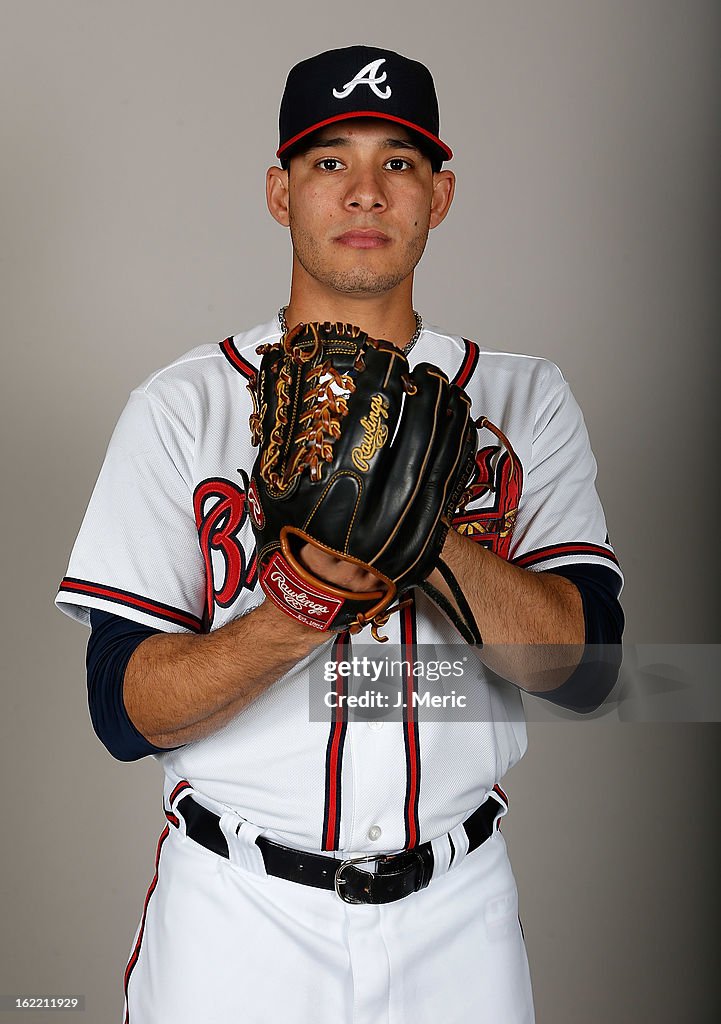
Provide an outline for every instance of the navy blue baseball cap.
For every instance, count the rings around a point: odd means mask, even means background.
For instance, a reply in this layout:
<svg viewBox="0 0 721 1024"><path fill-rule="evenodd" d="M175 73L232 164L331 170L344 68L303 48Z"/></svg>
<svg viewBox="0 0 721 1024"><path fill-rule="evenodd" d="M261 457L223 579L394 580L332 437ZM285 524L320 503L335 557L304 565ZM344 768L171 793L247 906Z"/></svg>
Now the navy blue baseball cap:
<svg viewBox="0 0 721 1024"><path fill-rule="evenodd" d="M452 150L439 137L439 110L433 78L429 70L421 63L386 49L358 45L324 52L298 63L289 71L280 107L278 158L289 157L298 143L311 133L326 126L346 119L364 117L380 118L400 124L418 135L436 168L452 157Z"/></svg>

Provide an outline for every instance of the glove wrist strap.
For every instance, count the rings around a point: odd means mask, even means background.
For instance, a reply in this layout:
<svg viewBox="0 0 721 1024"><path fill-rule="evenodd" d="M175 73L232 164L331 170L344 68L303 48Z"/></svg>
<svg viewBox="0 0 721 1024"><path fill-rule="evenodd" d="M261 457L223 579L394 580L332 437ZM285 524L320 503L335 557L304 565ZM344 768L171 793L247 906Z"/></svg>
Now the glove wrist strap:
<svg viewBox="0 0 721 1024"><path fill-rule="evenodd" d="M482 646L483 641L473 613L467 600L451 569L442 559L438 559L436 566L449 588L458 607L458 612L446 597L426 580L420 584L420 588L444 611L467 642L472 645Z"/></svg>

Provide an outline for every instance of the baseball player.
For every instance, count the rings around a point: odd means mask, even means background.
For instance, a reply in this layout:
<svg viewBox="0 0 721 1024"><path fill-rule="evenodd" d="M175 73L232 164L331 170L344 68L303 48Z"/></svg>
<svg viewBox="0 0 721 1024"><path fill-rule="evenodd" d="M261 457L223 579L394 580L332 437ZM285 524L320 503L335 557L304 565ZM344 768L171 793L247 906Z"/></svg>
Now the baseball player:
<svg viewBox="0 0 721 1024"><path fill-rule="evenodd" d="M290 70L280 108L279 165L267 171L267 205L275 220L290 231L294 258L289 303L267 322L194 349L135 388L115 430L57 597L60 609L91 627L87 661L89 704L94 728L113 756L126 761L152 755L163 765L165 825L124 977L125 1024L180 1024L285 1021L289 1024L452 1024L463 1021L526 1024L534 1019L531 985L515 884L499 822L509 809L502 778L527 750L521 689L578 711L597 707L614 682L614 672L588 671L591 645L619 643L624 621L618 600L622 579L594 484L596 467L580 411L559 369L545 359L501 352L424 322L413 306L413 275L429 234L447 215L455 192L450 147L441 140L434 82L425 66L384 48L353 46L316 55ZM281 580L276 591L259 579L253 515L258 518L257 496L248 485L257 455L249 427L260 347L275 344L297 323L350 323L404 351L411 367L430 363L467 394L478 423L478 450L465 506L448 532L442 553L474 615L485 646L468 647L447 613L416 586L382 627L390 642L417 658L425 645L460 645L480 710L473 721L438 721L415 707L400 721L351 720L341 708L326 721L309 721L308 678L321 665L342 663L356 643L376 644L368 629L357 635L320 628L306 597ZM299 553L309 572L348 592L365 592L374 584L364 567L308 546ZM434 568L430 580L454 603L454 594Z"/></svg>

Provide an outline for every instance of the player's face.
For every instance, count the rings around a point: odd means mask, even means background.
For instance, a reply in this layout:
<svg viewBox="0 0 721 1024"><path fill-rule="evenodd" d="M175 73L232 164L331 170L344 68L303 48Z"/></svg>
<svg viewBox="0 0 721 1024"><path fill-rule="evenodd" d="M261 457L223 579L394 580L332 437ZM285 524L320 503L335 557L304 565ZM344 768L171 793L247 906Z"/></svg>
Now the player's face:
<svg viewBox="0 0 721 1024"><path fill-rule="evenodd" d="M310 148L293 158L287 178L287 219L294 251L294 273L305 274L317 282L345 294L375 294L388 292L408 278L422 256L430 230L443 220L452 201L454 178L450 170L434 174L429 159L416 147L412 135L402 127L383 120L362 119L337 123L315 134Z"/></svg>

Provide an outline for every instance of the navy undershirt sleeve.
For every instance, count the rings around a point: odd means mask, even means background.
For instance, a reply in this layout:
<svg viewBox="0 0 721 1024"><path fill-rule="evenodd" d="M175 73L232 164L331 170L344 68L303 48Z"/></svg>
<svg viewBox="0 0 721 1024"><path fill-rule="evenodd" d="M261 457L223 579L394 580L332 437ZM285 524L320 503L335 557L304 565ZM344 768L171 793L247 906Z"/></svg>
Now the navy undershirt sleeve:
<svg viewBox="0 0 721 1024"><path fill-rule="evenodd" d="M554 690L537 692L535 696L580 713L595 711L607 697L617 680L621 662L621 641L624 625L624 615L618 600L620 577L612 570L599 565L583 564L566 566L549 571L569 579L579 590L583 604L586 650L580 664L566 682ZM95 732L111 754L119 760L130 761L176 748L160 748L148 741L135 727L129 717L123 701L123 683L125 670L135 648L148 637L160 631L114 614L92 609L90 613L91 631L86 658L89 711Z"/></svg>
<svg viewBox="0 0 721 1024"><path fill-rule="evenodd" d="M585 651L580 663L565 683L553 690L533 693L534 695L562 707L581 713L589 713L599 708L611 691L618 678L622 659L622 636L625 623L624 614L618 599L622 580L614 570L594 564L582 563L547 570L572 581L581 594L585 625Z"/></svg>
<svg viewBox="0 0 721 1024"><path fill-rule="evenodd" d="M123 699L123 684L126 667L135 648L151 635L161 632L123 617L95 609L90 610L91 633L86 654L88 701L91 720L96 734L111 754L118 760L131 761L153 754L177 748L159 748L148 741L135 727L127 713Z"/></svg>

